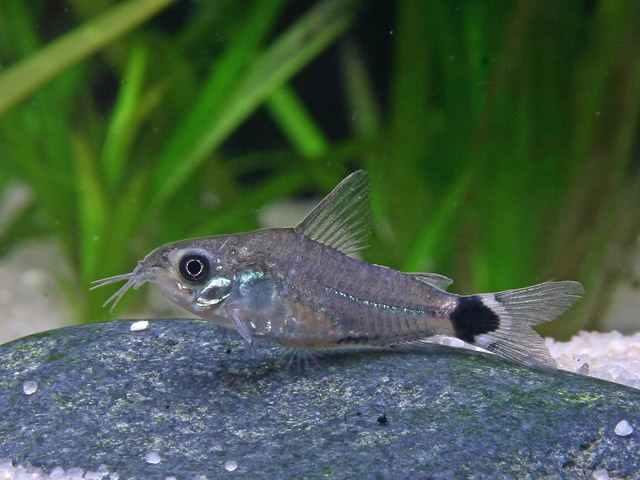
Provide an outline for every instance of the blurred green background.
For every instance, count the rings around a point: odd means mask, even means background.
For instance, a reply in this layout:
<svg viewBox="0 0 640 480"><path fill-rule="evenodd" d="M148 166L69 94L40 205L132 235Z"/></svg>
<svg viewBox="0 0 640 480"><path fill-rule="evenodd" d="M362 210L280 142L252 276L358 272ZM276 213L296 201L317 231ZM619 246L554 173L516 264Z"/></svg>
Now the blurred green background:
<svg viewBox="0 0 640 480"><path fill-rule="evenodd" d="M360 168L370 171L376 233L363 259L407 271L434 271L456 279L451 291L462 293L504 290L553 279L575 279L584 282L588 297L561 320L543 327L543 334L564 338L580 329L597 329L614 283L625 274L630 251L637 247L640 228L639 119L640 81L640 2L619 0L557 2L533 0L514 1L336 0L307 1L263 0L94 0L1 0L0 5L0 192L6 204L16 185L26 186L29 194L0 221L0 256L5 257L17 246L33 238L55 238L71 274L58 280L78 323L112 317L100 304L118 287L88 292L89 281L129 271L152 249L171 240L258 229L257 211L281 198L307 199L324 195L351 171ZM142 301L131 291L118 308Z"/></svg>

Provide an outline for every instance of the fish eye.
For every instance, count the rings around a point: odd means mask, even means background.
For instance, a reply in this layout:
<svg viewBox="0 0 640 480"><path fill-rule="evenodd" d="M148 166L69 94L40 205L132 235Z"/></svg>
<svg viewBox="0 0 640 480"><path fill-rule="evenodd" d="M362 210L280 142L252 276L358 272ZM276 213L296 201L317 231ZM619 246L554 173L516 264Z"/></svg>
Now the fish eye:
<svg viewBox="0 0 640 480"><path fill-rule="evenodd" d="M179 271L181 276L187 281L193 283L200 283L206 279L210 270L210 264L208 259L203 255L195 253L190 253L181 258L179 265Z"/></svg>

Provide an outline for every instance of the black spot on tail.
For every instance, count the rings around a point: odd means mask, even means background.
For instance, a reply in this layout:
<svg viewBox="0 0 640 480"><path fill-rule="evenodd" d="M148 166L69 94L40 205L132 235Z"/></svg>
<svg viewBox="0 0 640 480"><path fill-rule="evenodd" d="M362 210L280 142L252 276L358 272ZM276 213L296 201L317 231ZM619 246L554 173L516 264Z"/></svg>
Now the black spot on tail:
<svg viewBox="0 0 640 480"><path fill-rule="evenodd" d="M495 331L499 328L500 320L497 314L484 304L479 296L467 296L465 297L460 297L458 304L449 316L451 320L455 331L456 337L469 343L473 343L477 335L488 333Z"/></svg>

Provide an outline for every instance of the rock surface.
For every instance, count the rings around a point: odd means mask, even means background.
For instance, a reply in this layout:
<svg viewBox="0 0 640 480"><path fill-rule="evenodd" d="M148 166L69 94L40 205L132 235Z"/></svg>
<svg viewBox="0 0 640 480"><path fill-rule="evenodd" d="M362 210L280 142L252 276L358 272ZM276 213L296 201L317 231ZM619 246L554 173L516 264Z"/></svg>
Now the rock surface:
<svg viewBox="0 0 640 480"><path fill-rule="evenodd" d="M130 331L131 321L118 321L78 326L41 333L0 346L0 458L27 461L48 471L56 467L96 470L103 463L123 479L257 478L558 479L591 479L594 471L605 472L612 478L637 478L640 474L640 391L567 372L544 373L527 369L487 355L435 346L429 353L362 352L329 353L321 358L322 368L288 369L279 349L264 344L248 358L239 341L201 320L152 320L146 330ZM637 430L626 437L617 435L614 428L623 419Z"/></svg>

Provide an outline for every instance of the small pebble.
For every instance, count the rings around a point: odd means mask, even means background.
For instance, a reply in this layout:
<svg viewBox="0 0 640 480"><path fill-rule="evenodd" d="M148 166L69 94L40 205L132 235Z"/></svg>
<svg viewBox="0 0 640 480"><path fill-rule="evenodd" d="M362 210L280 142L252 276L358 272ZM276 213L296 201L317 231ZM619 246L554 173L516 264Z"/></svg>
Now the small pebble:
<svg viewBox="0 0 640 480"><path fill-rule="evenodd" d="M583 363L576 371L576 373L583 375L588 375L589 373L589 364L587 363Z"/></svg>
<svg viewBox="0 0 640 480"><path fill-rule="evenodd" d="M629 422L625 420L621 420L616 426L615 429L615 433L619 436L627 436L633 433L633 428L629 423Z"/></svg>
<svg viewBox="0 0 640 480"><path fill-rule="evenodd" d="M228 471L234 471L237 469L238 465L236 461L232 460L227 460L224 465L224 468Z"/></svg>
<svg viewBox="0 0 640 480"><path fill-rule="evenodd" d="M158 453L154 452L149 452L145 457L145 461L150 464L157 464L161 462L162 460L161 456Z"/></svg>
<svg viewBox="0 0 640 480"><path fill-rule="evenodd" d="M51 479L61 478L65 476L65 471L62 467L58 466L59 467L56 467L52 470L51 471L49 475Z"/></svg>
<svg viewBox="0 0 640 480"><path fill-rule="evenodd" d="M610 478L606 469L600 468L602 469L595 470L592 475L593 479L598 480L610 480Z"/></svg>
<svg viewBox="0 0 640 480"><path fill-rule="evenodd" d="M67 478L81 480L84 474L84 470L82 468L76 467L72 467L74 468L70 468L67 472Z"/></svg>
<svg viewBox="0 0 640 480"><path fill-rule="evenodd" d="M23 392L27 395L31 395L35 393L38 389L38 383L34 381L25 381L23 384Z"/></svg>
<svg viewBox="0 0 640 480"><path fill-rule="evenodd" d="M441 344L454 347L463 347L467 346L465 342L457 338L453 337L445 337L441 342Z"/></svg>
<svg viewBox="0 0 640 480"><path fill-rule="evenodd" d="M130 329L130 331L142 331L148 328L149 322L145 320L140 320L142 321L137 321L131 324Z"/></svg>

